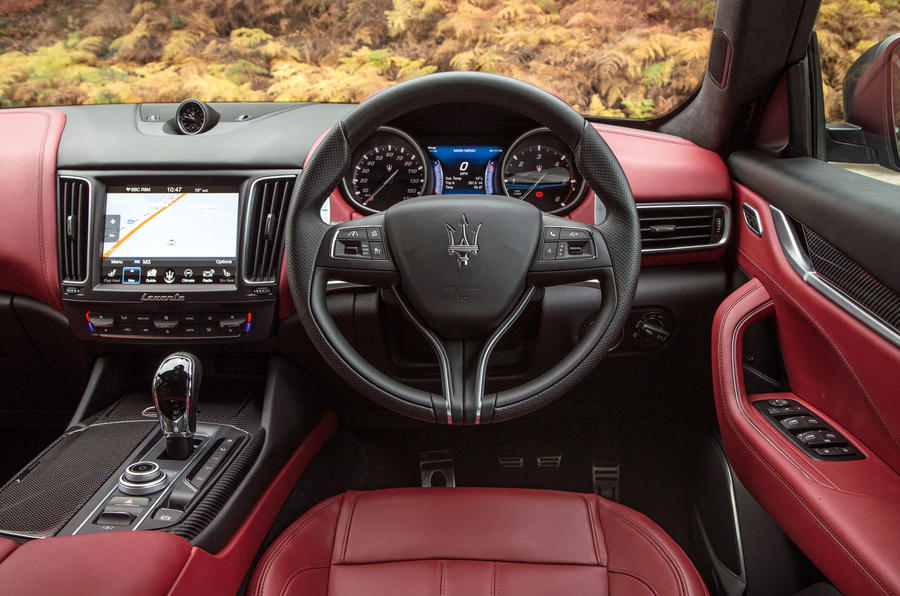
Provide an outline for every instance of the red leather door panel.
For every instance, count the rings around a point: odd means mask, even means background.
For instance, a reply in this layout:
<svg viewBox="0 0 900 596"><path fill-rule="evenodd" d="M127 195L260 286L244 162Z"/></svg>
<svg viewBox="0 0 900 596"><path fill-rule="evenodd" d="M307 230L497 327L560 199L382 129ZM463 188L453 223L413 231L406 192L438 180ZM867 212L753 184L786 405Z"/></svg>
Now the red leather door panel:
<svg viewBox="0 0 900 596"><path fill-rule="evenodd" d="M735 184L736 212L745 203L757 209L764 227L763 237L756 237L741 221L737 231L738 264L752 276L757 277L772 297L777 313L779 339L792 387L796 393L809 399L813 405L842 422L893 468L895 472L900 473L900 378L900 349L857 321L801 279L786 260L774 232L769 203L746 187Z"/></svg>
<svg viewBox="0 0 900 596"><path fill-rule="evenodd" d="M900 446L896 434L900 426L900 404L897 377L900 366L900 350L843 311L802 279L787 262L775 234L768 202L742 185L735 185L736 213L744 202L758 211L764 234L759 238L739 221L737 261L754 279L734 292L719 308L713 326L713 372L719 423L728 456L742 482L798 545L844 594L900 594ZM776 430L750 403L777 395L747 395L744 388L741 342L746 328L761 317L773 317L793 393L785 396L803 403L850 439L866 457L856 461L816 461L809 457Z"/></svg>

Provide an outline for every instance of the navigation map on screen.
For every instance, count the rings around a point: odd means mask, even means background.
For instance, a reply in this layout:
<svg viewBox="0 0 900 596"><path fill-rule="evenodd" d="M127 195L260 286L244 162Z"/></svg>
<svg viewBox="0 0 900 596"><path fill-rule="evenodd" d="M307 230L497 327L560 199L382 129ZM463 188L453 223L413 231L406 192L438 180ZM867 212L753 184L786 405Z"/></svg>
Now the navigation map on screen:
<svg viewBox="0 0 900 596"><path fill-rule="evenodd" d="M239 194L236 187L227 186L130 184L122 186L111 186L107 189L103 231L101 283L130 285L139 284L235 284L237 272L237 246L239 214Z"/></svg>
<svg viewBox="0 0 900 596"><path fill-rule="evenodd" d="M236 257L238 213L238 194L231 188L227 193L213 187L164 187L135 185L123 187L124 192L108 192L107 197L102 255L104 259L119 257L185 258Z"/></svg>

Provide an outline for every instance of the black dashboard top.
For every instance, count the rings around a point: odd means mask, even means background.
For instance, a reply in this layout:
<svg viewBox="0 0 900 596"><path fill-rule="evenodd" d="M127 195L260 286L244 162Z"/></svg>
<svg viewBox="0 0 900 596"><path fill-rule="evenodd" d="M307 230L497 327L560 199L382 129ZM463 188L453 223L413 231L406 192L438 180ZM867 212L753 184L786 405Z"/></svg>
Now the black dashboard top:
<svg viewBox="0 0 900 596"><path fill-rule="evenodd" d="M164 169L204 170L238 168L247 170L296 168L301 166L316 139L356 106L348 104L296 103L261 103L216 103L210 104L221 116L217 124L205 133L194 135L177 134L173 125L178 104L132 104L58 107L67 118L58 153L58 169L150 170ZM417 137L435 141L476 142L487 134L505 145L538 123L511 112L473 103L469 104L449 104L437 110L416 110L400 117L389 123Z"/></svg>
<svg viewBox="0 0 900 596"><path fill-rule="evenodd" d="M234 118L223 118L213 129L203 134L189 136L165 133L166 122L174 117L177 104L135 104L59 107L67 119L58 154L58 169L155 169L166 168L199 170L236 168L245 169L298 168L302 163L317 137L355 107L345 104L288 103L236 103L232 104L211 104L223 115L235 114ZM239 121L234 120L241 114L250 114L250 118ZM154 111L158 112L158 120L149 120Z"/></svg>

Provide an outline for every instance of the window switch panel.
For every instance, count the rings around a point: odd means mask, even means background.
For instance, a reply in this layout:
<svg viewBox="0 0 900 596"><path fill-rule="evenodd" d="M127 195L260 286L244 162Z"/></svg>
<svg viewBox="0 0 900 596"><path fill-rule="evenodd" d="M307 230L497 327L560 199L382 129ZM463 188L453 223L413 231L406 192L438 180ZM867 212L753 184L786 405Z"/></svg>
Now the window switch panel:
<svg viewBox="0 0 900 596"><path fill-rule="evenodd" d="M798 402L782 398L757 400L753 402L755 408L780 432L811 458L821 461L843 461L864 459L864 455L843 436L832 428L820 417Z"/></svg>

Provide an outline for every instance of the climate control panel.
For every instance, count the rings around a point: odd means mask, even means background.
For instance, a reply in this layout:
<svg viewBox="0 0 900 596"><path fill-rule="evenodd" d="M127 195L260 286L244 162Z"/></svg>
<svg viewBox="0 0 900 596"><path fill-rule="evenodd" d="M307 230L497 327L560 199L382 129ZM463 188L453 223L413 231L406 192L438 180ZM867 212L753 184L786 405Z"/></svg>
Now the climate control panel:
<svg viewBox="0 0 900 596"><path fill-rule="evenodd" d="M140 313L120 313L116 314L88 311L85 315L86 327L91 334L102 336L118 336L199 337L230 337L239 336L252 330L252 311L220 314Z"/></svg>
<svg viewBox="0 0 900 596"><path fill-rule="evenodd" d="M142 342L155 340L190 341L206 342L211 340L234 341L261 341L270 337L275 318L274 303L258 304L214 304L185 306L106 304L84 305L68 303L66 309L73 330L78 338L91 340Z"/></svg>

